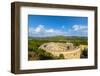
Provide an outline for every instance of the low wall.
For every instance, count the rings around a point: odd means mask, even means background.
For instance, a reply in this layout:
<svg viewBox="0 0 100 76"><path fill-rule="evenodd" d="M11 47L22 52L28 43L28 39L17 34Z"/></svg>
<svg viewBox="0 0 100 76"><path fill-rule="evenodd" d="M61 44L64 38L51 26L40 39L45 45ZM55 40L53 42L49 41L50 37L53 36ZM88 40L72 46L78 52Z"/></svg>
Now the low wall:
<svg viewBox="0 0 100 76"><path fill-rule="evenodd" d="M64 52L66 51L62 52L52 51L47 51L46 49L46 51L51 53L55 56L60 56L58 55L63 54L65 59L77 59L75 58L79 59L80 58L81 50L80 48L77 49L68 51Z"/></svg>

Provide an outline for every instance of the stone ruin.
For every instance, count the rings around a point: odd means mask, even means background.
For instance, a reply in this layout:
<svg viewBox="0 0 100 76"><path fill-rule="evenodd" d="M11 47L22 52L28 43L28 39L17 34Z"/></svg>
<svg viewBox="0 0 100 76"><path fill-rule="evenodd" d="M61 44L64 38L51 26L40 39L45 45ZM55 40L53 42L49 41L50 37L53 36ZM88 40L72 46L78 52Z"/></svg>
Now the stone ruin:
<svg viewBox="0 0 100 76"><path fill-rule="evenodd" d="M72 43L61 43L49 42L51 43L46 43L40 46L39 48L50 51L67 51L72 50L76 48Z"/></svg>
<svg viewBox="0 0 100 76"><path fill-rule="evenodd" d="M73 43L66 43L52 42L48 42L50 43L45 43L40 46L39 48L40 48L54 55L55 56L60 56L58 55L63 54L65 59L73 59L76 58L74 59L78 58L79 59L80 58L81 50L80 48L73 45Z"/></svg>

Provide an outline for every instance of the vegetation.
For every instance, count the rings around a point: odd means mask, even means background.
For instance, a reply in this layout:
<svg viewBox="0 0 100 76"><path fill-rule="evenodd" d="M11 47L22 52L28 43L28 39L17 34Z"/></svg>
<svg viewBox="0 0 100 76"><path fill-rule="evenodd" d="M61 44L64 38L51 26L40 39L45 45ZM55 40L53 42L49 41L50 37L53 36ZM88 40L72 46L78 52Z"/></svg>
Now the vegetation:
<svg viewBox="0 0 100 76"><path fill-rule="evenodd" d="M62 54L60 54L58 58L59 59L64 59L64 55Z"/></svg>
<svg viewBox="0 0 100 76"><path fill-rule="evenodd" d="M72 43L76 46L79 46L80 44L85 45L87 45L87 37L78 37L74 36L76 37L72 36L68 37L62 36L55 36L53 37L45 37L41 38L37 37L29 37L28 44L28 52L32 52L33 53L29 53L28 57L30 57L27 59L32 60L32 59L35 60L41 60L56 59L64 59L64 58L63 54L61 54L57 57L53 56L52 54L47 52L42 49L39 49L39 46L45 43L52 42L59 42L64 43L68 42ZM81 57L85 56L83 57L87 57L87 49L84 49L83 53L82 51L82 55ZM33 57L35 58L32 58Z"/></svg>
<svg viewBox="0 0 100 76"><path fill-rule="evenodd" d="M82 50L81 58L87 58L88 56L88 48L84 48L84 50Z"/></svg>

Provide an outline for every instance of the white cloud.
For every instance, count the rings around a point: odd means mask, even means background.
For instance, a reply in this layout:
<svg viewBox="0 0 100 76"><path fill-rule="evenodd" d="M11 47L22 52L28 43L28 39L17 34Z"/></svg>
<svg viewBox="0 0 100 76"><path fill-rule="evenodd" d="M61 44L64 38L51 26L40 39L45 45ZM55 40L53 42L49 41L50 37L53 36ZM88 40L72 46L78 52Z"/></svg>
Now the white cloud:
<svg viewBox="0 0 100 76"><path fill-rule="evenodd" d="M35 28L34 31L35 32L43 32L45 30L43 25L37 25L39 26Z"/></svg>
<svg viewBox="0 0 100 76"><path fill-rule="evenodd" d="M87 26L83 25L73 25L72 28L74 31L85 30L88 28Z"/></svg>
<svg viewBox="0 0 100 76"><path fill-rule="evenodd" d="M32 27L29 28L29 36L42 37L50 36L63 35L67 35L67 32L61 31L61 29L59 30L51 28L47 28L43 25L38 25L38 26L34 28Z"/></svg>
<svg viewBox="0 0 100 76"><path fill-rule="evenodd" d="M39 25L36 27L29 27L29 36L37 37L41 37L54 36L60 35L67 36L72 36L70 35L75 36L87 36L88 31L88 27L84 25L74 25L69 29L63 30L62 26L63 27L62 25L61 29L48 28L44 26L46 25Z"/></svg>
<svg viewBox="0 0 100 76"><path fill-rule="evenodd" d="M47 29L49 30L44 30L49 33L53 33L54 31L54 29Z"/></svg>
<svg viewBox="0 0 100 76"><path fill-rule="evenodd" d="M87 36L88 34L88 26L84 25L74 25L71 27L72 28L68 30L68 33L74 36Z"/></svg>

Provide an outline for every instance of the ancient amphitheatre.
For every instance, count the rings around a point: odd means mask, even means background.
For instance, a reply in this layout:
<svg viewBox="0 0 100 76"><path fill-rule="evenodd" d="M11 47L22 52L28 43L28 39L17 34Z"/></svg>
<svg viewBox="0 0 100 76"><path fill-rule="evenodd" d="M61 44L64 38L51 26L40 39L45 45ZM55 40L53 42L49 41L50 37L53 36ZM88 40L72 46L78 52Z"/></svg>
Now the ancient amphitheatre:
<svg viewBox="0 0 100 76"><path fill-rule="evenodd" d="M28 60L48 60L63 59L75 59L88 58L88 49L87 38L85 37L70 37L56 36L57 37L42 38L33 38L29 39L29 43L27 44L29 44L28 49L29 50L28 53Z"/></svg>
<svg viewBox="0 0 100 76"><path fill-rule="evenodd" d="M79 46L74 46L73 43L66 43L52 42L48 42L50 43L45 43L40 46L39 48L40 48L46 51L47 52L48 52L54 55L55 56L60 56L58 55L62 54L64 55L64 59L79 59L80 57L82 48Z"/></svg>

